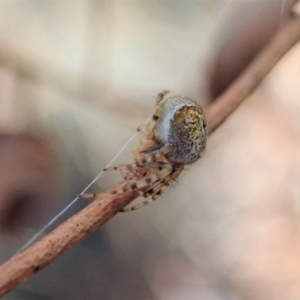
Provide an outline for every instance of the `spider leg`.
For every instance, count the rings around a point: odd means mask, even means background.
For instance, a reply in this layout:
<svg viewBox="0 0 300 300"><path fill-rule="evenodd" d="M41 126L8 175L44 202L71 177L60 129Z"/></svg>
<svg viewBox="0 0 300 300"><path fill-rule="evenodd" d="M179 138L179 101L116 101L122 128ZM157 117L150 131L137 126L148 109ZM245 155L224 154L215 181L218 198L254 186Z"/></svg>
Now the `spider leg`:
<svg viewBox="0 0 300 300"><path fill-rule="evenodd" d="M158 171L154 173L149 175L135 182L133 181L127 184L122 188L113 190L109 193L112 194L118 194L128 192L135 190L141 190L151 186L157 182L162 180L168 176L172 171L172 166L171 164L156 162L152 162L148 164L147 163L146 167L157 170Z"/></svg>
<svg viewBox="0 0 300 300"><path fill-rule="evenodd" d="M153 115L151 120L148 125L143 124L139 126L137 130L140 131L142 131L145 135L147 139L152 139L153 137L153 130L155 126L157 121L160 117L162 112L162 109L160 103L164 98L167 93L168 95L169 91L167 90L163 90L162 92L158 94L156 100L155 111Z"/></svg>
<svg viewBox="0 0 300 300"><path fill-rule="evenodd" d="M168 90L164 90L158 94L156 99L156 103L160 103L170 91Z"/></svg>
<svg viewBox="0 0 300 300"><path fill-rule="evenodd" d="M137 128L138 133L139 132L141 131L144 135L147 140L151 140L153 137L153 133L151 129L147 127L150 125L142 124Z"/></svg>
<svg viewBox="0 0 300 300"><path fill-rule="evenodd" d="M117 166L113 167L105 168L104 171L122 170L128 168L128 166L132 166L131 167L134 165L143 166L149 167L148 166L149 163L154 161L160 156L162 156L170 152L172 148L171 144L165 144L165 145L156 150L153 151L147 155L139 159L135 160L132 164L122 165Z"/></svg>
<svg viewBox="0 0 300 300"><path fill-rule="evenodd" d="M165 144L165 145L142 158L137 160L132 164L106 168L104 171L116 170L120 170L122 175L124 175L125 170L132 170L131 176L132 175L129 179L133 179L137 175L132 171L134 167L138 166L138 165L146 168L157 169L159 171L135 182L133 181L127 184L121 189L116 189L109 192L103 193L92 193L82 194L78 196L81 198L94 198L106 194L119 194L136 190L140 190L167 176L172 172L172 165L170 164L157 162L153 161L160 156L166 154L170 152L172 148L171 144ZM129 180L126 177L125 180Z"/></svg>
<svg viewBox="0 0 300 300"><path fill-rule="evenodd" d="M158 191L157 186L160 184L161 187L166 186L164 187L168 188L175 182L177 182L177 180L184 168L184 166L180 164L178 168L174 168L170 174L167 177L156 184L152 186L143 193L143 197L147 198L152 195L157 193ZM162 192L158 193L160 194L160 195L164 193ZM165 188L164 191L166 190Z"/></svg>
<svg viewBox="0 0 300 300"><path fill-rule="evenodd" d="M120 212L128 212L136 210L145 206L151 203L160 198L165 191L170 187L161 182L159 182L156 186L156 187L151 189L151 195L150 193L148 197L151 196L151 198L149 198L143 202L140 203L134 206L122 209ZM145 198L145 193L143 195Z"/></svg>
<svg viewBox="0 0 300 300"><path fill-rule="evenodd" d="M161 180L167 176L172 172L172 165L163 163L156 163L159 167L159 171L134 182L134 181L130 182L123 186L123 188L115 189L108 192L102 193L87 194L83 194L78 197L83 198L94 198L103 195L113 195L125 193L133 191L138 191L138 192L145 188L150 186L154 183Z"/></svg>
<svg viewBox="0 0 300 300"><path fill-rule="evenodd" d="M161 144L156 144L158 145L150 146L143 147L139 147L135 150L137 150L137 152L142 153L150 153L160 148L161 148Z"/></svg>
<svg viewBox="0 0 300 300"><path fill-rule="evenodd" d="M145 156L139 159L135 160L134 164L135 163L138 165L142 166L146 166L151 162L155 161L158 157L163 156L169 153L172 149L172 145L168 143L162 146L158 149L153 151Z"/></svg>
<svg viewBox="0 0 300 300"><path fill-rule="evenodd" d="M152 197L143 202L135 206L127 208L120 210L120 212L128 212L136 210L143 207L160 198L162 195L171 185L179 176L183 170L184 166L180 164L179 168L174 170L174 172L170 173L166 178L158 182L154 185L149 188L148 190L143 193L143 197L147 198L151 196Z"/></svg>
<svg viewBox="0 0 300 300"><path fill-rule="evenodd" d="M158 149L151 152L143 157L136 160L131 164L124 165L120 165L115 167L111 167L103 169L103 171L107 171L126 170L132 170L133 166L143 166L153 168L156 169L155 165L152 167L148 163L154 162L157 158L166 154L170 152L172 148L172 144L166 144L164 145Z"/></svg>
<svg viewBox="0 0 300 300"><path fill-rule="evenodd" d="M130 180L136 178L137 174L137 168L136 164L129 164L125 165L120 165L118 166L105 168L103 171L112 171L119 170L121 174L125 180Z"/></svg>

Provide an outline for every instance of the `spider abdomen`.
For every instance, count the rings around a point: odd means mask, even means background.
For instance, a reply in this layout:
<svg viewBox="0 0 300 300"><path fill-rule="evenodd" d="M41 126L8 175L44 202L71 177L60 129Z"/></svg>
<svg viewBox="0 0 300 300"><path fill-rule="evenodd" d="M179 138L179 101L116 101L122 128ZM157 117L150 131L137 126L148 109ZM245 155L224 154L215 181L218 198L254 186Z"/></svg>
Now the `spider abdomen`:
<svg viewBox="0 0 300 300"><path fill-rule="evenodd" d="M171 163L184 164L191 164L198 160L205 148L207 133L205 117L200 106L196 102L189 98L180 96L175 96L163 100L160 104L162 110L161 115L157 121L153 133L156 140L160 143L165 144L170 143L172 146L172 151L166 156Z"/></svg>

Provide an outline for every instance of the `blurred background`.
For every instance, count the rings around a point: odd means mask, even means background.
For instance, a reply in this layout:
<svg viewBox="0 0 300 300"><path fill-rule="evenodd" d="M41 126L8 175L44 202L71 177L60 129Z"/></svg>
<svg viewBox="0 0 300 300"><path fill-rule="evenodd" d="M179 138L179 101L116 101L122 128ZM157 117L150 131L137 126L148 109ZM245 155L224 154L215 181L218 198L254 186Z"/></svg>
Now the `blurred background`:
<svg viewBox="0 0 300 300"><path fill-rule="evenodd" d="M230 1L130 0L1 0L0 6L0 263L5 262L83 190L109 162L152 112L155 96L164 89L193 98L205 108L235 79L269 40L292 16L293 0L234 0ZM296 45L280 62L260 86L209 139L206 153L200 161L187 167L178 184L155 203L135 212L119 215L62 256L44 270L9 294L4 299L202 299L208 300L235 299L300 299L300 121L300 45ZM110 189L122 177L116 172L104 175L90 190L103 191ZM133 147L139 142L137 136L113 164L130 162ZM47 232L89 203L78 200Z"/></svg>

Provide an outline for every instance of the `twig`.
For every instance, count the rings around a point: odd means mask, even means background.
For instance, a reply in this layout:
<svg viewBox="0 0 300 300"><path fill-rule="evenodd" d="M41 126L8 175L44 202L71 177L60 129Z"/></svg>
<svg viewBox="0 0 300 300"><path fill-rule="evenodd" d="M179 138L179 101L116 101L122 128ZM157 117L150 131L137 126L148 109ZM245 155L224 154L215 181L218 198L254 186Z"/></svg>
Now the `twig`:
<svg viewBox="0 0 300 300"><path fill-rule="evenodd" d="M48 265L57 257L79 242L91 232L114 217L118 212L139 195L134 192L114 196L106 196L98 198L85 208L62 224L42 239L0 267L0 297ZM287 26L283 28L250 66L241 75L214 103L207 108L208 127L211 133L224 122L224 121L258 85L261 81L287 52L291 48L300 40L300 17L289 22ZM122 186L126 183L122 181L118 186Z"/></svg>
<svg viewBox="0 0 300 300"><path fill-rule="evenodd" d="M115 216L118 212L139 195L134 192L124 195L100 197L98 198L78 213L70 218L42 239L4 264L0 268L0 297L51 263L58 255L62 254L92 232ZM117 187L123 186L126 182L121 182Z"/></svg>
<svg viewBox="0 0 300 300"><path fill-rule="evenodd" d="M255 89L263 79L272 69L276 64L300 39L300 18L296 18L291 21L278 33L255 59L251 65L236 79L224 93L220 96L207 108L206 113L209 131L211 133L223 123L226 119Z"/></svg>

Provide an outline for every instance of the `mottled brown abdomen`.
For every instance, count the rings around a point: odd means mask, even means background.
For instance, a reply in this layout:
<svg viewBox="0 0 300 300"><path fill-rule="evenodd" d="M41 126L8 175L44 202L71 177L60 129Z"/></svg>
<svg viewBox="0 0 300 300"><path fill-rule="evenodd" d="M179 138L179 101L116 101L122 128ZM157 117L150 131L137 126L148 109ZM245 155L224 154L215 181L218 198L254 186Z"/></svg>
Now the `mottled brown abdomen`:
<svg viewBox="0 0 300 300"><path fill-rule="evenodd" d="M189 98L180 96L176 96L163 100L160 104L162 108L162 113L154 129L154 136L160 144L170 143L172 146L172 151L167 156L168 160L172 163L185 164L189 164L193 163L199 159L206 145L207 132L205 118L201 108L196 102Z"/></svg>

